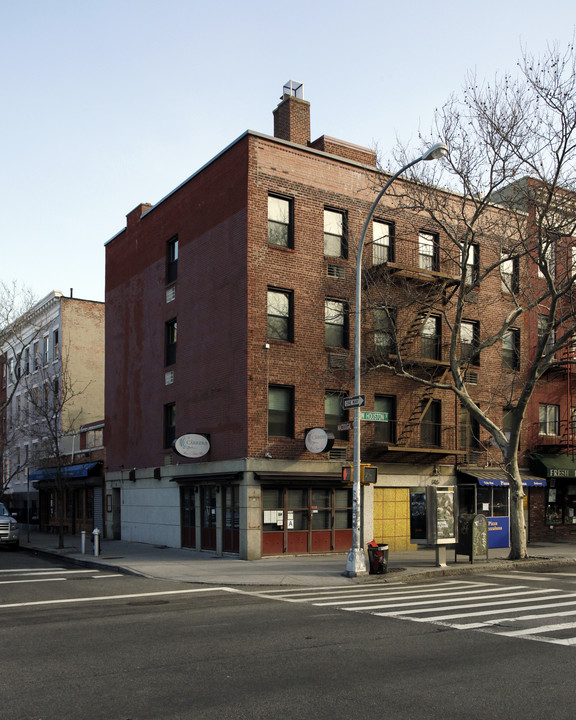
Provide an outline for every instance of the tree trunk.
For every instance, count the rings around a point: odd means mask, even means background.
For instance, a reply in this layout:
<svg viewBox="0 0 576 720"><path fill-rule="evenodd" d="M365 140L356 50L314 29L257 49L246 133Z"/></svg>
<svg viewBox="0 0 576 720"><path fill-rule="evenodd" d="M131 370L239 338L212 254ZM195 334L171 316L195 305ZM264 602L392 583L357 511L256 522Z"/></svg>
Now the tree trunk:
<svg viewBox="0 0 576 720"><path fill-rule="evenodd" d="M517 457L514 457L506 462L506 467L509 474L510 490L510 547L509 560L523 559L527 557L527 537L525 521L523 500L525 496L518 467Z"/></svg>

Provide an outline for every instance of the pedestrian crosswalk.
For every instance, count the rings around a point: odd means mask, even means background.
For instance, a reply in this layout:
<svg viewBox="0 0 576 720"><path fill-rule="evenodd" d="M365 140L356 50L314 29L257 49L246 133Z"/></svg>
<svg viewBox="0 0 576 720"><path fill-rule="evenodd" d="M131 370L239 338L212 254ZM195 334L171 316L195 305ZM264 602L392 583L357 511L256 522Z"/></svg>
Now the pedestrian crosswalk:
<svg viewBox="0 0 576 720"><path fill-rule="evenodd" d="M523 576L519 573L512 576L519 584L504 584L483 580L449 580L417 586L400 583L347 586L330 586L310 588L268 590L257 595L272 599L293 603L307 603L319 607L336 609L349 612L368 613L378 617L433 624L460 630L472 630L566 646L576 646L576 590L554 588L550 586L555 576L547 575ZM570 579L576 580L576 576L571 575Z"/></svg>

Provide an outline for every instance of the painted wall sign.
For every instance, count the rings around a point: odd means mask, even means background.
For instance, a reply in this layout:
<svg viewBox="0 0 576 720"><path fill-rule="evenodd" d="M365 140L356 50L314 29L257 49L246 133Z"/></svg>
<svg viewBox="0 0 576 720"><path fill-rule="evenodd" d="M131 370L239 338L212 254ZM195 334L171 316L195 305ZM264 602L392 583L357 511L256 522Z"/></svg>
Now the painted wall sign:
<svg viewBox="0 0 576 720"><path fill-rule="evenodd" d="M331 449L334 443L334 435L323 428L317 427L308 430L305 437L305 446L308 451L316 454L328 451Z"/></svg>
<svg viewBox="0 0 576 720"><path fill-rule="evenodd" d="M207 454L210 449L210 443L207 437L197 434L186 434L177 438L173 443L173 448L176 453L187 458L198 458Z"/></svg>

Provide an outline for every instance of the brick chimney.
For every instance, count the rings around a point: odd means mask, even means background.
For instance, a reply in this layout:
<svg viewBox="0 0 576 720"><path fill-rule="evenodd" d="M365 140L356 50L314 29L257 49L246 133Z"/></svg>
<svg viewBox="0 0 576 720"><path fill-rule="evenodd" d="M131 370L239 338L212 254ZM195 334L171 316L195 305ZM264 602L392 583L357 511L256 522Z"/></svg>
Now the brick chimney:
<svg viewBox="0 0 576 720"><path fill-rule="evenodd" d="M310 141L310 102L303 100L303 84L290 80L283 86L283 95L280 103L274 111L274 137L303 145L308 145Z"/></svg>
<svg viewBox="0 0 576 720"><path fill-rule="evenodd" d="M131 227L135 225L139 222L141 218L152 206L150 203L142 203L126 215L127 221L127 227Z"/></svg>

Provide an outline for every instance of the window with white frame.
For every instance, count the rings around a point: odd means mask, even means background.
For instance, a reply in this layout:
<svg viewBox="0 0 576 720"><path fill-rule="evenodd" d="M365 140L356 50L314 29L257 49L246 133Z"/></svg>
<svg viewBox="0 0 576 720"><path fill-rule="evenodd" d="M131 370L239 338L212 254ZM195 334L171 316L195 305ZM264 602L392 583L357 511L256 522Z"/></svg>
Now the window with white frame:
<svg viewBox="0 0 576 720"><path fill-rule="evenodd" d="M294 387L285 386L269 385L268 392L268 437L294 437Z"/></svg>
<svg viewBox="0 0 576 720"><path fill-rule="evenodd" d="M347 330L348 322L347 304L345 301L332 299L325 299L325 342L326 346L344 348L348 347L348 334Z"/></svg>
<svg viewBox="0 0 576 720"><path fill-rule="evenodd" d="M293 342L293 295L292 291L269 288L267 292L267 339L288 342Z"/></svg>
<svg viewBox="0 0 576 720"><path fill-rule="evenodd" d="M324 252L325 256L332 257L347 258L347 253L346 230L345 214L339 211L324 209Z"/></svg>
<svg viewBox="0 0 576 720"><path fill-rule="evenodd" d="M466 286L473 286L478 281L479 275L479 247L477 243L472 243L468 246L466 254L464 249L461 250L461 262L464 272L464 282Z"/></svg>
<svg viewBox="0 0 576 720"><path fill-rule="evenodd" d="M395 331L396 319L396 310L387 306L383 306L374 308L374 345L376 352L384 354L394 353L396 349L395 339L396 335Z"/></svg>
<svg viewBox="0 0 576 720"><path fill-rule="evenodd" d="M539 435L554 436L559 435L559 405L540 403L539 406Z"/></svg>
<svg viewBox="0 0 576 720"><path fill-rule="evenodd" d="M178 263L179 245L178 236L176 235L167 241L166 248L166 284L173 282L177 279L178 271Z"/></svg>
<svg viewBox="0 0 576 720"><path fill-rule="evenodd" d="M475 365L479 364L479 356L478 352L479 340L479 324L475 321L462 321L460 330L461 350L461 358L469 361Z"/></svg>
<svg viewBox="0 0 576 720"><path fill-rule="evenodd" d="M519 370L520 366L520 329L512 328L505 332L502 338L502 365L504 369L515 371Z"/></svg>
<svg viewBox="0 0 576 720"><path fill-rule="evenodd" d="M348 430L339 430L338 426L348 421L349 418L348 411L342 407L342 401L345 396L342 392L335 390L325 390L325 416L324 423L325 429L333 434L336 440L348 440Z"/></svg>
<svg viewBox="0 0 576 720"><path fill-rule="evenodd" d="M502 287L502 292L513 293L518 292L519 284L519 261L518 257L514 257L508 250L502 250L501 254L500 271Z"/></svg>
<svg viewBox="0 0 576 720"><path fill-rule="evenodd" d="M424 270L433 271L439 271L439 257L438 236L434 234L423 232L419 232L419 267Z"/></svg>
<svg viewBox="0 0 576 720"><path fill-rule="evenodd" d="M268 195L268 244L289 248L293 247L292 200L287 198L272 195Z"/></svg>
<svg viewBox="0 0 576 720"><path fill-rule="evenodd" d="M421 332L421 356L428 359L441 360L441 316L431 315L423 321Z"/></svg>
<svg viewBox="0 0 576 720"><path fill-rule="evenodd" d="M550 354L555 342L555 331L554 327L550 326L551 320L549 316L539 315L538 318L538 339L539 345L544 343L542 350L543 353Z"/></svg>
<svg viewBox="0 0 576 720"><path fill-rule="evenodd" d="M379 265L393 260L393 224L376 220L372 222L373 238L373 265Z"/></svg>

